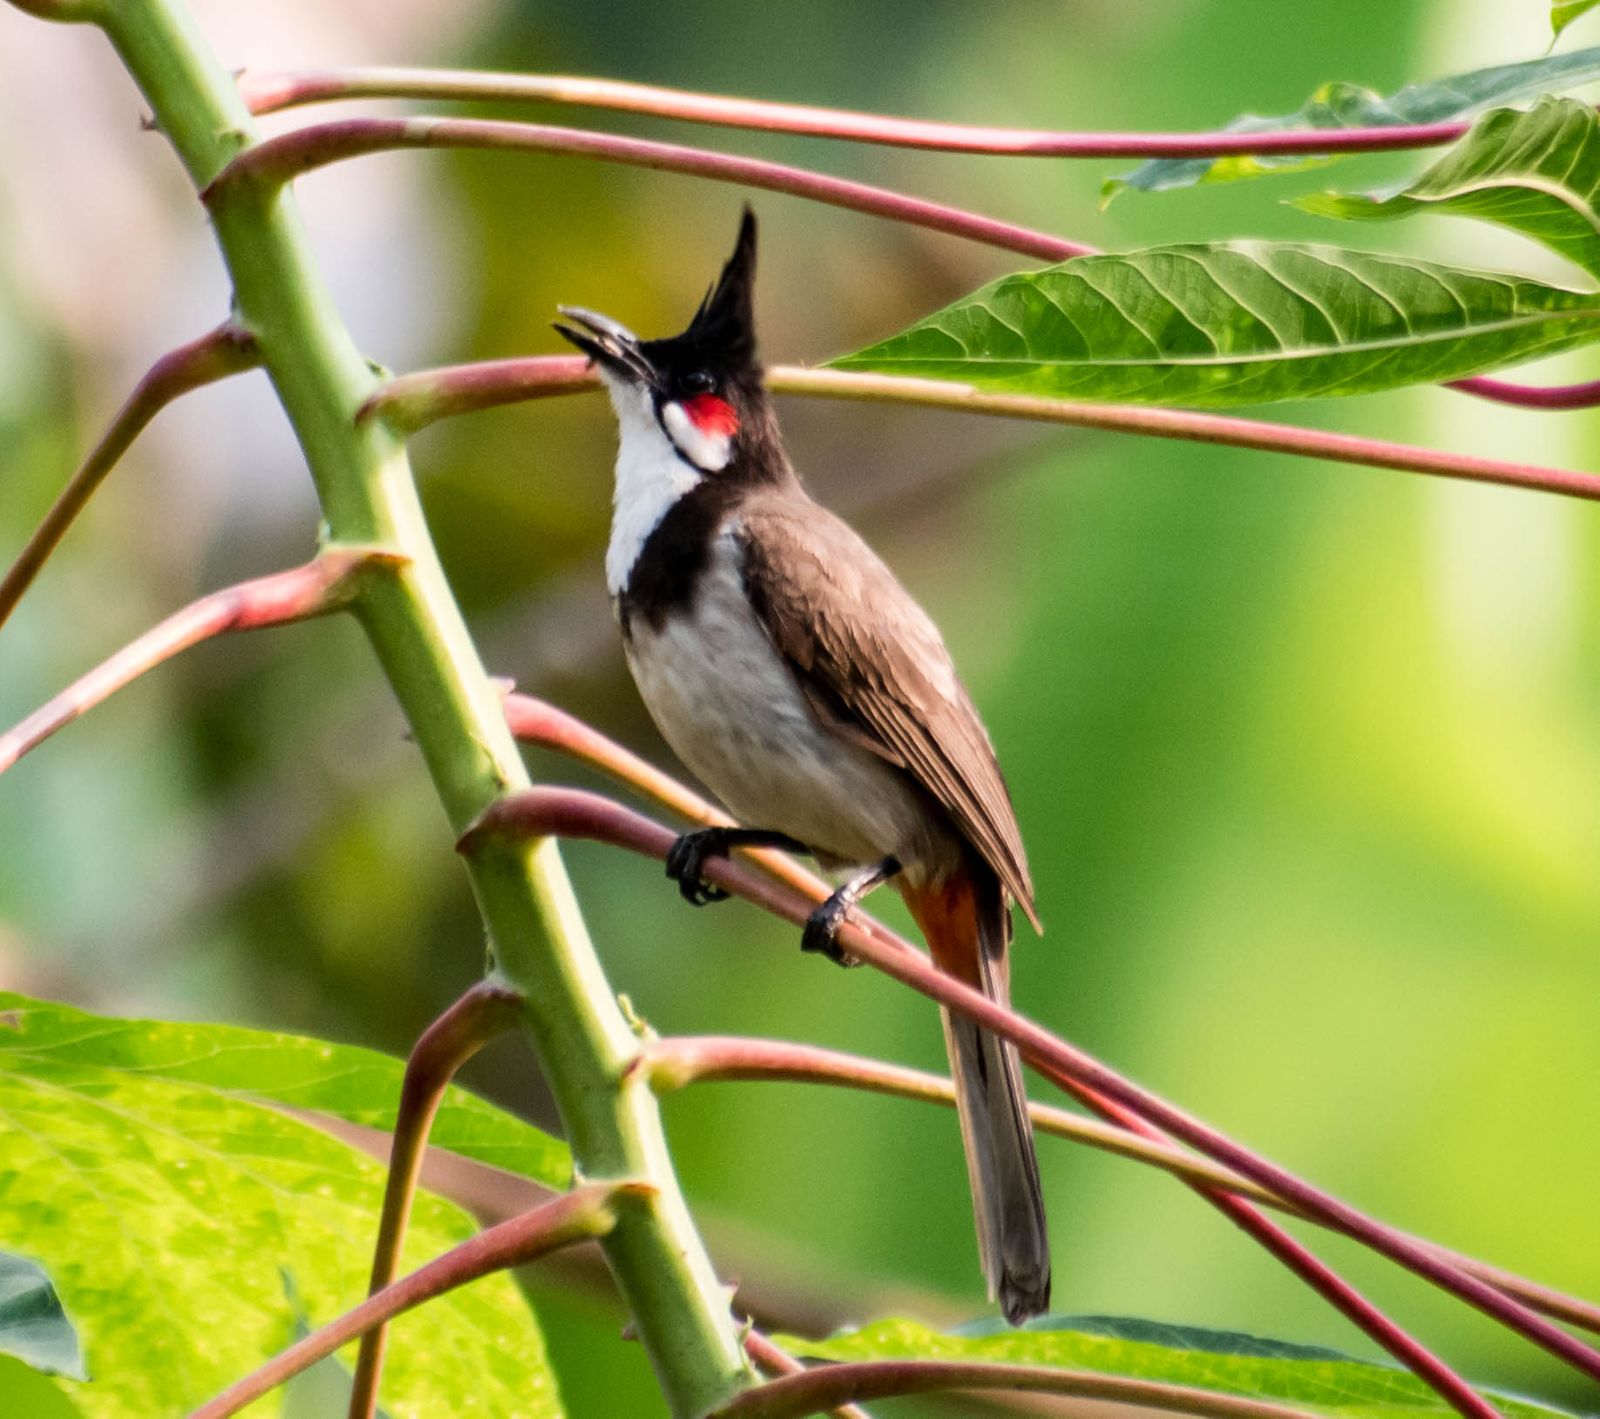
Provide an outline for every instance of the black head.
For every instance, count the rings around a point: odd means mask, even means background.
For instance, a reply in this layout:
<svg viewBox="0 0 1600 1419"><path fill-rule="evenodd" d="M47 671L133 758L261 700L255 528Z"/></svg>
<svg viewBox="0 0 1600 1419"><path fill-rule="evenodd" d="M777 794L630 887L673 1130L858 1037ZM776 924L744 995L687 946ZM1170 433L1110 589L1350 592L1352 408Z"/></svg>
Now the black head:
<svg viewBox="0 0 1600 1419"><path fill-rule="evenodd" d="M673 337L642 341L611 318L574 307L559 308L578 328L557 323L555 329L593 359L617 397L620 387L648 394L658 421L680 455L705 472L717 472L738 462L785 463L762 380L753 322L753 293L757 239L757 221L748 205L744 209L734 250L685 331Z"/></svg>

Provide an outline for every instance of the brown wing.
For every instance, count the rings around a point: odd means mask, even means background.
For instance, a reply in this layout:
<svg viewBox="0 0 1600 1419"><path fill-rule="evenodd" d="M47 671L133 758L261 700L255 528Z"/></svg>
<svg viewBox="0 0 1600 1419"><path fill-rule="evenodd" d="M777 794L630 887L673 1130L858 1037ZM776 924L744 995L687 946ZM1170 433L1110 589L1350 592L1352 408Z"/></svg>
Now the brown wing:
<svg viewBox="0 0 1600 1419"><path fill-rule="evenodd" d="M1037 929L1031 878L1009 795L991 743L934 624L873 551L847 525L811 501L788 493L750 497L738 510L746 588L759 618L822 718L909 774L947 811L954 824L993 869Z"/></svg>

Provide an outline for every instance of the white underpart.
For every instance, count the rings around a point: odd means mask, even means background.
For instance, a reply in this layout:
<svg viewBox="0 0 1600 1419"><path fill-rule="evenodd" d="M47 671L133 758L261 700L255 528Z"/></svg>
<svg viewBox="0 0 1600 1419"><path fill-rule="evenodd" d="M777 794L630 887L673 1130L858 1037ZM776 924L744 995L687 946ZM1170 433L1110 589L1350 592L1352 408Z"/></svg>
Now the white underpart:
<svg viewBox="0 0 1600 1419"><path fill-rule="evenodd" d="M681 453L699 468L707 472L715 472L725 468L732 456L732 438L729 434L707 432L698 427L680 403L668 402L661 407L661 419L672 441Z"/></svg>
<svg viewBox="0 0 1600 1419"><path fill-rule="evenodd" d="M634 619L627 648L630 669L653 719L674 751L744 825L781 830L823 854L832 868L870 865L893 853L914 882L951 866L959 849L910 788L905 775L868 750L838 737L819 722L752 610L742 582L736 520L720 530L690 610L673 614L658 632L641 616Z"/></svg>
<svg viewBox="0 0 1600 1419"><path fill-rule="evenodd" d="M620 441L615 477L613 522L606 557L607 587L613 597L620 595L648 537L675 502L706 476L681 458L658 422L649 392L636 384L613 375L602 367L600 371L617 415Z"/></svg>

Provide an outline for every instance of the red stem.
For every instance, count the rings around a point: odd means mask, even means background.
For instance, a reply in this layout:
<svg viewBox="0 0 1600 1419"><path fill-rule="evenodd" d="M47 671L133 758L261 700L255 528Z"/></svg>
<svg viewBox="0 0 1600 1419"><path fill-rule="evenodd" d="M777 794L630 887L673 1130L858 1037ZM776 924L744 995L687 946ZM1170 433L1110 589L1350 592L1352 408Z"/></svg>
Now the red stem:
<svg viewBox="0 0 1600 1419"><path fill-rule="evenodd" d="M902 1395L976 1389L1060 1394L1217 1419L1315 1419L1308 1411L1208 1389L1095 1372L1008 1363L901 1359L819 1365L746 1391L711 1414L707 1419L782 1419L811 1414L842 1401L883 1399Z"/></svg>
<svg viewBox="0 0 1600 1419"><path fill-rule="evenodd" d="M185 393L259 364L253 335L230 323L226 323L163 356L144 374L103 435L65 487L0 582L0 627L4 624L84 506L132 443L162 408Z"/></svg>
<svg viewBox="0 0 1600 1419"><path fill-rule="evenodd" d="M692 790L570 714L545 701L512 692L505 697L504 710L513 736L521 742L539 744L585 761L618 778L685 819L704 826L732 826L734 820ZM824 901L834 889L820 877L802 866L791 856L775 849L739 849L739 855L756 863L770 876L794 889L815 904ZM915 952L916 948L869 917L865 925L891 947Z"/></svg>
<svg viewBox="0 0 1600 1419"><path fill-rule="evenodd" d="M875 1059L793 1041L731 1036L672 1036L648 1044L637 1060L657 1094L703 1082L776 1081L838 1086L954 1107L955 1091L950 1078ZM1127 1126L1110 1124L1040 1102L1029 1102L1029 1113L1037 1129L1057 1136L1079 1141L1132 1160L1152 1164L1194 1181L1247 1194L1266 1204L1296 1211L1279 1198L1220 1165L1164 1141L1146 1140Z"/></svg>
<svg viewBox="0 0 1600 1419"><path fill-rule="evenodd" d="M614 1207L630 1193L651 1192L646 1184L588 1185L483 1231L299 1341L192 1413L188 1419L225 1419L366 1332L423 1303L492 1272L527 1263L560 1248L604 1235L615 1223Z"/></svg>
<svg viewBox="0 0 1600 1419"><path fill-rule="evenodd" d="M202 597L135 639L4 734L0 734L0 772L76 718L152 668L193 645L219 634L279 625L340 609L353 593L353 580L360 570L375 563L394 564L394 554L346 547L330 549L302 567L245 582Z"/></svg>
<svg viewBox="0 0 1600 1419"><path fill-rule="evenodd" d="M505 121L431 118L391 119L373 118L312 125L270 138L244 151L204 190L203 200L230 184L247 180L279 185L317 167L373 153L418 148L493 149L582 156L602 161L687 174L779 192L928 228L1043 260L1059 261L1093 252L1093 248L1045 233L878 187L753 158L589 131Z"/></svg>
<svg viewBox="0 0 1600 1419"><path fill-rule="evenodd" d="M765 1078L820 1079L953 1102L953 1088L946 1078L792 1042L714 1037L677 1037L659 1041L645 1055L659 1089L702 1078ZM691 790L567 712L533 697L510 693L504 704L515 737L551 747L587 763L692 821L707 823L731 822ZM1559 1320L1600 1333L1600 1307L1426 1240L1411 1238L1512 1296ZM1255 1189L1255 1199L1305 1217L1288 1201L1195 1155L1179 1152L1164 1133L1092 1091L1072 1083L1072 1094L1121 1129L1151 1142L1165 1154L1219 1168L1218 1185L1231 1190ZM782 853L750 853L769 874L798 887L809 900L820 900L828 887ZM911 952L916 949L864 911L855 920L892 945ZM1105 1147L1137 1160L1162 1162L1151 1154L1107 1140ZM1058 1111L1036 1103L1029 1105L1036 1122L1050 1129Z"/></svg>
<svg viewBox="0 0 1600 1419"><path fill-rule="evenodd" d="M376 1295L393 1281L422 1166L428 1134L446 1089L457 1071L488 1042L514 1025L522 997L505 987L485 979L472 987L422 1032L407 1061L393 1132L385 1190L369 1285L369 1295ZM348 1419L371 1419L376 1407L388 1331L387 1323L380 1323L363 1334L352 1386Z"/></svg>
<svg viewBox="0 0 1600 1419"><path fill-rule="evenodd" d="M1490 401L1523 408L1558 411L1590 408L1600 404L1600 380L1560 386L1529 386L1487 377L1471 377L1447 383L1447 387Z"/></svg>
<svg viewBox="0 0 1600 1419"><path fill-rule="evenodd" d="M768 1376L784 1377L808 1373L806 1367L766 1337L752 1329L745 1336L744 1347L747 1354L760 1370ZM825 1410L834 1419L872 1419L867 1413L853 1404L842 1403Z"/></svg>
<svg viewBox="0 0 1600 1419"><path fill-rule="evenodd" d="M767 384L775 393L863 401L897 402L978 414L1243 448L1553 493L1585 500L1600 500L1600 476L1252 419L1169 408L1071 402L1038 397L983 393L960 383L780 365L767 370ZM407 434L439 419L534 398L600 388L596 376L581 373L582 357L553 355L427 369L391 379L364 405L363 417L382 416Z"/></svg>
<svg viewBox="0 0 1600 1419"><path fill-rule="evenodd" d="M1260 133L1220 132L1073 132L950 123L701 93L581 76L505 74L375 66L241 75L238 83L248 105L256 115L329 100L365 98L493 99L561 103L646 114L698 123L894 146L995 155L1071 158L1201 158L1240 155L1352 153L1441 146L1467 132L1467 122L1335 130L1284 130Z"/></svg>
<svg viewBox="0 0 1600 1419"><path fill-rule="evenodd" d="M1592 1378L1600 1379L1600 1353L1418 1242L1387 1227L1232 1140L1191 1115L1116 1074L1099 1061L930 965L919 953L898 949L847 921L839 943L849 953L1015 1043L1030 1063L1067 1077L1122 1106L1410 1270L1453 1293ZM487 851L498 838L550 835L591 839L662 859L675 838L671 831L597 794L568 789L538 788L499 801L462 838L459 849L468 854ZM790 922L803 923L813 906L807 899L733 861L717 859L707 863L708 878Z"/></svg>

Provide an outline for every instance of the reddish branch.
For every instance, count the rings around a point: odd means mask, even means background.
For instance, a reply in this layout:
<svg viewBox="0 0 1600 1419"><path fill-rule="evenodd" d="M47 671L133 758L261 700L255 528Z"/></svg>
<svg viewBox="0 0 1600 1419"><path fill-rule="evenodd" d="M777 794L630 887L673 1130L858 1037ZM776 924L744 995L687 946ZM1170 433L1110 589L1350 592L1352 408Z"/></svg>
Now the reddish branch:
<svg viewBox="0 0 1600 1419"><path fill-rule="evenodd" d="M1220 1391L1086 1371L1004 1363L937 1360L886 1360L820 1365L746 1391L711 1414L707 1419L782 1419L811 1414L843 1401L872 1400L910 1394L971 1390L1005 1390L1060 1394L1220 1419L1314 1419L1308 1411L1232 1395Z"/></svg>
<svg viewBox="0 0 1600 1419"><path fill-rule="evenodd" d="M1320 1220L1463 1299L1590 1377L1600 1379L1600 1353L1422 1244L1387 1227L1223 1135L1205 1123L1120 1076L1089 1055L931 966L920 954L895 947L847 922L840 939L845 951L1017 1044L1024 1057L1051 1077L1065 1077L1124 1108L1279 1195ZM595 793L543 787L502 799L463 836L459 848L469 855L505 849L496 846L502 839L549 835L591 839L663 859L675 836L669 830ZM707 876L720 886L793 923L802 923L814 906L809 900L729 859L707 863Z"/></svg>
<svg viewBox="0 0 1600 1419"><path fill-rule="evenodd" d="M395 554L362 548L340 547L328 550L302 567L245 582L202 597L134 640L4 734L0 734L0 772L4 772L31 749L141 675L185 649L216 635L273 626L320 615L343 607L354 593L357 573L372 565L395 565Z"/></svg>
<svg viewBox="0 0 1600 1419"><path fill-rule="evenodd" d="M447 1086L465 1062L492 1039L510 1029L516 1021L521 996L487 979L472 987L422 1033L408 1059L394 1125L384 1196L369 1285L369 1295L376 1295L394 1280L431 1126ZM348 1413L350 1419L370 1419L375 1410L387 1336L387 1325L381 1322L362 1336Z"/></svg>
<svg viewBox="0 0 1600 1419"><path fill-rule="evenodd" d="M755 1365L766 1375L781 1377L807 1374L806 1367L759 1332L750 1329L744 1340L745 1351ZM849 1403L840 1403L824 1411L835 1419L870 1419L866 1412Z"/></svg>
<svg viewBox="0 0 1600 1419"><path fill-rule="evenodd" d="M648 1045L637 1061L658 1094L696 1083L716 1081L774 1081L832 1085L953 1107L956 1093L949 1077L822 1047L783 1040L721 1036L684 1036L663 1038ZM1034 1101L1028 1105L1035 1126L1043 1132L1078 1141L1132 1160L1152 1164L1182 1177L1243 1193L1271 1206L1287 1207L1277 1196L1213 1162L1173 1146L1144 1139L1123 1126L1110 1124Z"/></svg>
<svg viewBox="0 0 1600 1419"><path fill-rule="evenodd" d="M504 706L510 732L521 742L539 744L587 762L629 784L688 821L707 826L731 825L733 820L695 792L576 718L547 702L512 692L505 697ZM815 904L824 900L833 890L821 877L803 867L791 856L775 849L739 849L739 855L759 865L769 876L789 886ZM914 952L914 947L869 918L867 926L890 946Z"/></svg>
<svg viewBox="0 0 1600 1419"><path fill-rule="evenodd" d="M145 373L100 440L65 487L0 582L0 625L4 624L33 580L95 491L136 438L162 408L185 393L259 364L253 335L230 323L225 323L205 335L164 355Z"/></svg>
<svg viewBox="0 0 1600 1419"><path fill-rule="evenodd" d="M479 1233L296 1343L192 1413L189 1419L224 1419L358 1337L429 1300L490 1273L525 1264L565 1246L606 1235L615 1223L615 1208L631 1194L638 1195L654 1191L642 1183L585 1186Z"/></svg>
<svg viewBox="0 0 1600 1419"><path fill-rule="evenodd" d="M1528 386L1487 377L1472 377L1450 382L1447 387L1493 402L1524 408L1553 411L1583 409L1600 405L1600 380L1560 386Z"/></svg>
<svg viewBox="0 0 1600 1419"><path fill-rule="evenodd" d="M239 86L252 112L261 114L310 103L359 98L464 99L562 103L638 113L693 122L893 146L996 155L1071 158L1200 158L1254 155L1355 153L1441 146L1461 137L1470 126L1462 121L1376 128L1183 133L1071 132L949 123L700 93L587 77L388 67L359 67L240 75Z"/></svg>
<svg viewBox="0 0 1600 1419"><path fill-rule="evenodd" d="M483 362L425 370L390 378L359 408L358 421L381 418L393 428L410 434L441 418L534 399L597 390L601 386L587 356L546 355Z"/></svg>
<svg viewBox="0 0 1600 1419"><path fill-rule="evenodd" d="M711 95L583 77L377 67L240 75L240 89L255 114L335 99L386 97L489 99L566 103L645 113L697 122L898 146L1001 155L1084 158L1200 158L1244 155L1356 153L1440 146L1467 132L1467 122L1334 130L1286 130L1263 133L1082 133L955 124ZM428 146L496 148L579 155L747 184L928 227L1053 262L1094 253L1096 248L920 199L779 164L674 145L548 126L487 120L419 119L356 119L305 127L262 144L236 161L217 181L233 180L246 172L281 182L317 166L375 152ZM1447 386L1498 402L1530 408L1573 409L1600 404L1600 382L1547 389L1475 376ZM478 407L582 387L578 379L530 369L524 395L485 399ZM534 361L507 361L507 372Z"/></svg>
<svg viewBox="0 0 1600 1419"><path fill-rule="evenodd" d="M793 1042L716 1037L677 1037L659 1041L647 1051L644 1062L657 1088L675 1088L698 1079L773 1078L834 1083L949 1103L954 1093L948 1078ZM731 821L689 788L567 712L545 701L513 693L504 700L508 722L517 738L556 749L585 762L690 821L709 824ZM1168 1168L1197 1182L1210 1182L1296 1215L1307 1216L1287 1200L1214 1163L1174 1147L1159 1130L1151 1130L1135 1114L1078 1087L1073 1091L1114 1123L1115 1132L1103 1141L1085 1131L1101 1127L1077 1116L1036 1103L1029 1105L1035 1122L1046 1131L1070 1135L1126 1157ZM1557 1319L1600 1333L1600 1307L1420 1238L1410 1238L1512 1296ZM748 854L769 874L796 887L810 900L820 900L829 887L785 854L773 851ZM904 950L916 949L859 908L855 922Z"/></svg>
<svg viewBox="0 0 1600 1419"><path fill-rule="evenodd" d="M773 392L859 401L904 403L988 415L1244 448L1554 493L1586 500L1600 500L1600 476L1239 417L1168 408L1061 401L1042 397L986 393L956 382L779 365L766 372ZM545 396L598 388L598 379L583 374L582 357L544 356L434 368L394 378L369 400L363 415L384 417L399 431L412 432L438 419Z"/></svg>
<svg viewBox="0 0 1600 1419"><path fill-rule="evenodd" d="M202 195L204 201L231 184L248 181L276 185L327 164L381 152L420 148L492 149L580 156L606 162L683 173L791 195L928 228L1043 260L1060 261L1094 249L1048 234L886 189L763 160L647 140L560 127L491 120L429 118L401 119L350 119L296 129L248 148L222 171Z"/></svg>

